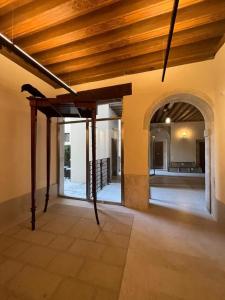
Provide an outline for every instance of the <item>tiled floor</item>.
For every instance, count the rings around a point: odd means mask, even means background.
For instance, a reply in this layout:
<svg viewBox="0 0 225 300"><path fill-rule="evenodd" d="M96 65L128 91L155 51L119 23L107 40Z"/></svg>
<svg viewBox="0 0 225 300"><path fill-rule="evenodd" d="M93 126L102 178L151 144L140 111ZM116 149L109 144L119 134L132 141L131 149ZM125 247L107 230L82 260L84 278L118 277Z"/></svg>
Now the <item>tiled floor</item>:
<svg viewBox="0 0 225 300"><path fill-rule="evenodd" d="M200 176L193 177L189 176L166 176L157 175L150 177L150 193L151 197L150 202L155 205L162 206L178 210L197 215L202 216L208 217L208 213L205 202L205 182L204 177Z"/></svg>
<svg viewBox="0 0 225 300"><path fill-rule="evenodd" d="M13 227L0 236L0 300L39 300L43 299L58 300L159 300L225 300L225 228L219 226L215 221L166 207L152 205L147 212L137 211L120 206L99 204L101 227L96 226L94 219L92 204L86 202L63 199L58 199L48 212L38 218L38 228L35 232L31 232L27 222Z"/></svg>
<svg viewBox="0 0 225 300"><path fill-rule="evenodd" d="M60 300L99 300L118 299L126 258L133 220L133 215L109 210L99 211L101 226L96 225L92 208L53 204L46 213L39 216L37 222L37 231L31 232L29 221L18 225L0 235L0 300L39 300L43 299Z"/></svg>
<svg viewBox="0 0 225 300"><path fill-rule="evenodd" d="M104 186L102 190L98 191L97 196L97 200L108 202L122 203L121 202L121 183L119 182L111 182L111 183L105 186ZM86 199L86 184L82 183L76 183L71 181L67 179L65 179L64 184L64 195L67 196L77 198Z"/></svg>

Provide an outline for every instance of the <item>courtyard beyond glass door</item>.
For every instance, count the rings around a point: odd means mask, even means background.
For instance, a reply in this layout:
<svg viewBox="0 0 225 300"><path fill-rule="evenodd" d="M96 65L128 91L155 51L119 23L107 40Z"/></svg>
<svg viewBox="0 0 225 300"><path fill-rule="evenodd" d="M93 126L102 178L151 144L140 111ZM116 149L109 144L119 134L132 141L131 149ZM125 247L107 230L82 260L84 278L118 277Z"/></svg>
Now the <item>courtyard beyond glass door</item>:
<svg viewBox="0 0 225 300"><path fill-rule="evenodd" d="M92 200L92 153L91 124L90 120L72 119L66 124L60 125L61 136L60 149L60 175L60 195L79 199L88 200ZM97 186L97 200L100 201L116 203L121 203L121 179L122 175L121 164L121 123L120 119L107 119L106 118L97 120L96 125L96 166L97 176L96 180ZM64 138L63 145L62 144L62 137Z"/></svg>

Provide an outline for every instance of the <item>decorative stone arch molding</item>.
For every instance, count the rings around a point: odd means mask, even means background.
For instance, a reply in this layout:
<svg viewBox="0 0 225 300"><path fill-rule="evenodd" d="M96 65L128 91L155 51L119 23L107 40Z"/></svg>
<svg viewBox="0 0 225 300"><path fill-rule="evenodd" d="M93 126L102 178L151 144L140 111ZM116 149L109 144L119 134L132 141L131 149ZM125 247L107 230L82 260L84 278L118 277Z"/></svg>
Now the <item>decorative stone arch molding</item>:
<svg viewBox="0 0 225 300"><path fill-rule="evenodd" d="M205 134L204 132L205 140L205 161L206 165L205 174L205 186L206 184L205 192L205 196L206 206L209 212L213 215L215 214L215 193L214 180L215 176L214 171L214 114L212 108L212 100L206 95L200 92L192 91L174 91L173 93L167 94L162 96L155 101L153 103L145 113L143 127L150 132L149 128L151 119L156 111L162 106L168 103L185 102L191 104L197 108L202 114L204 118L205 124ZM148 141L148 148L150 144ZM147 152L150 153L151 149ZM149 136L150 139L150 133Z"/></svg>

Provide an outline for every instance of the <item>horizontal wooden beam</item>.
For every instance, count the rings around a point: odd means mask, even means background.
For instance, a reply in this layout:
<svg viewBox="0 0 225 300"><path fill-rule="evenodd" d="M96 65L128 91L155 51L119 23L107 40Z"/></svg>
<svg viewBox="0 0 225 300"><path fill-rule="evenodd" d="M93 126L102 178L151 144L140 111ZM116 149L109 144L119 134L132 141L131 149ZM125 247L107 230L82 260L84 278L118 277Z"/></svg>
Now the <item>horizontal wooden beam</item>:
<svg viewBox="0 0 225 300"><path fill-rule="evenodd" d="M22 2L25 2L18 7L11 6L11 11L1 17L0 27L0 31L5 34L11 37L12 32L16 39L23 37L29 36L34 33L45 30L51 27L64 23L70 20L91 12L98 10L98 9L109 5L118 2L119 0L90 1L84 3L78 3L77 1L65 0L67 1L57 0L50 0L46 1L40 0L31 1L25 0L27 1L17 1L15 4Z"/></svg>
<svg viewBox="0 0 225 300"><path fill-rule="evenodd" d="M9 14L9 16L12 21L13 11L14 13L16 9L24 5L33 1L33 0L1 0L0 3L0 10L1 22L2 20L2 16L8 14Z"/></svg>
<svg viewBox="0 0 225 300"><path fill-rule="evenodd" d="M110 103L113 101L117 101L121 100L124 96L127 96L132 94L132 84L130 83L126 83L128 84L124 84L107 87L99 88L86 91L82 91L78 92L78 95L74 97L72 94L68 94L58 95L57 98L58 101L65 101L72 102L76 101L76 103L81 102L96 102L99 104L104 102L105 103Z"/></svg>
<svg viewBox="0 0 225 300"><path fill-rule="evenodd" d="M114 49L116 49L136 43L156 38L168 36L170 14L168 13L157 17L148 19L116 30L113 30L104 34L87 38L80 41L73 42L71 38L69 44L58 45L53 49L46 49L43 52L37 53L36 52L40 51L37 46L34 57L42 63L46 65L82 57ZM224 19L225 10L224 5L215 6L215 0L212 4L211 0L207 6L202 4L194 5L193 9L189 8L180 9L177 18L175 30L174 33L178 32L219 21Z"/></svg>
<svg viewBox="0 0 225 300"><path fill-rule="evenodd" d="M149 53L160 51L165 49L167 37L166 36L157 38L138 43L116 49L111 50L101 53L75 59L59 63L48 65L48 68L54 73L59 75L97 66L105 64L130 58L135 57ZM225 20L221 21L210 24L187 30L176 33L173 37L172 47L175 47L197 42L215 37L220 37L224 33L225 27Z"/></svg>
<svg viewBox="0 0 225 300"><path fill-rule="evenodd" d="M102 104L116 102L120 101L124 96L132 95L132 86L131 82L126 84L123 84L94 89L82 91L78 92L77 95L69 94L63 94L59 95L55 98L36 99L32 97L28 97L31 106L37 104L37 107L49 107L54 106L58 109L60 107L64 108L68 107L72 107L74 106L80 108L82 107L93 108L98 104Z"/></svg>
<svg viewBox="0 0 225 300"><path fill-rule="evenodd" d="M112 63L105 65L83 70L83 71L72 72L70 75L70 85L78 84L86 82L94 81L131 74L154 70L162 68L163 62L163 51L159 51L154 53L148 54L118 62ZM173 66L177 64L183 64L189 62L194 62L199 60L203 60L211 58L214 56L213 49L215 43L218 43L218 38L214 38L209 40L184 46L176 47L171 49L171 53L169 66ZM60 77L67 82L68 79L67 74Z"/></svg>
<svg viewBox="0 0 225 300"><path fill-rule="evenodd" d="M32 54L38 52L70 43L76 41L99 35L109 31L121 28L131 24L151 18L150 19L170 13L171 9L171 1L165 0L156 0L152 1L146 0L136 0L132 1L128 0L124 0L110 6L100 9L94 14L88 14L71 20L50 28L46 30L35 33L26 38L16 39L16 42L25 50ZM183 0L180 7L185 8L193 7L193 12L197 7L193 3L203 2L200 0ZM209 3L210 8L207 11L214 8ZM217 14L218 12L218 4L217 6Z"/></svg>

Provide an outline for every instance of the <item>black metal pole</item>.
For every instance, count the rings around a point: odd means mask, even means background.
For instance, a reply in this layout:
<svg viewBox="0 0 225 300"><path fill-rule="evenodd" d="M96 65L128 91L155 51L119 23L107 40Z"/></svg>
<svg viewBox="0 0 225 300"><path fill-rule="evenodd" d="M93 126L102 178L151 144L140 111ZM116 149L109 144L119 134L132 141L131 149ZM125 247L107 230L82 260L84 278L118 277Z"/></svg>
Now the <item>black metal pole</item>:
<svg viewBox="0 0 225 300"><path fill-rule="evenodd" d="M46 162L47 165L46 172L47 186L46 191L46 195L44 211L45 213L47 210L49 198L50 182L50 173L51 155L51 118L49 117L47 117L46 132L46 155L47 153Z"/></svg>
<svg viewBox="0 0 225 300"><path fill-rule="evenodd" d="M31 211L32 217L31 222L32 226L32 230L35 230L35 224L36 200L36 148L37 128L37 106L36 101L31 104Z"/></svg>
<svg viewBox="0 0 225 300"><path fill-rule="evenodd" d="M93 109L92 112L92 194L94 206L95 215L97 224L99 225L99 221L97 207L97 199L96 180L96 109Z"/></svg>
<svg viewBox="0 0 225 300"><path fill-rule="evenodd" d="M166 51L165 56L163 70L162 78L162 82L164 82L166 70L168 62L170 51L171 45L173 34L176 18L178 9L179 1L180 0L174 0L174 3L172 13L170 27L168 38Z"/></svg>

